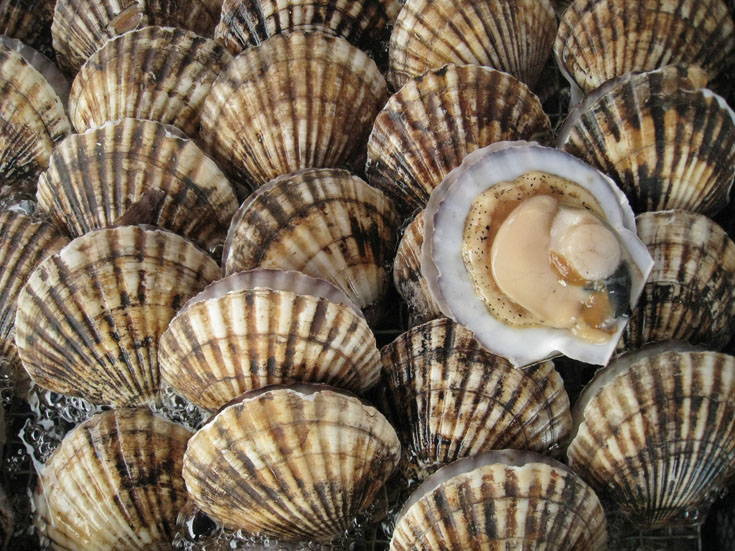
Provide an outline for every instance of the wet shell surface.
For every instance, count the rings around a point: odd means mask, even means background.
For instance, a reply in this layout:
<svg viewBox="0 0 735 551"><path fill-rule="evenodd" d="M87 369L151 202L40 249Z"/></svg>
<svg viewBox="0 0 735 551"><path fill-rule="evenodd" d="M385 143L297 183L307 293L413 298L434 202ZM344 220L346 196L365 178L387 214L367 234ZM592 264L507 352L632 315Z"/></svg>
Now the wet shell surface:
<svg viewBox="0 0 735 551"><path fill-rule="evenodd" d="M50 539L53 551L107 551L128 550L163 551L171 548L178 511L184 506L187 496L181 472L184 452L190 433L185 428L157 417L145 409L123 409L97 414L68 433L40 474L35 496L36 515L33 521L43 537Z"/></svg>
<svg viewBox="0 0 735 551"><path fill-rule="evenodd" d="M613 178L626 194L636 212L653 210L680 209L703 213L712 216L725 207L735 174L735 113L720 96L697 85L698 72L673 65L647 73L626 75L606 84L593 92L571 112L558 134L558 147L588 162Z"/></svg>
<svg viewBox="0 0 735 551"><path fill-rule="evenodd" d="M301 271L311 276L328 280L342 290L359 308L375 312L390 283L386 265L393 253L398 217L391 203L382 193L346 171L335 169L308 169L275 180L260 188L242 204L232 221L225 245L222 262L225 274L257 268Z"/></svg>
<svg viewBox="0 0 735 551"><path fill-rule="evenodd" d="M70 117L77 133L122 118L148 119L175 126L192 138L197 138L202 107L213 83L220 72L231 60L230 54L213 40L179 28L149 26L126 33L109 41L89 58L73 81L70 98Z"/></svg>
<svg viewBox="0 0 735 551"><path fill-rule="evenodd" d="M214 84L204 106L201 133L209 152L232 179L249 183L254 189L279 176L305 168L361 168L364 162L364 151L373 121L387 98L386 83L374 62L364 53L342 38L296 32L272 37L260 46L250 48L235 58Z"/></svg>
<svg viewBox="0 0 735 551"><path fill-rule="evenodd" d="M735 358L717 352L678 350L667 344L656 349L622 356L598 373L585 389L574 407L575 435L567 451L570 466L601 494L608 497L636 524L649 528L664 527L696 518L698 509L706 510L735 474Z"/></svg>
<svg viewBox="0 0 735 551"><path fill-rule="evenodd" d="M536 453L504 450L488 452L458 461L437 471L414 492L399 514L389 551L423 551L429 549L456 551L472 550L489 551L504 549L528 551L552 548L557 551L601 551L606 549L606 524L604 511L596 495L585 482L565 465Z"/></svg>
<svg viewBox="0 0 735 551"><path fill-rule="evenodd" d="M389 80L396 91L411 78L417 77L429 70L439 68L448 63L481 65L490 67L509 73L532 88L549 57L557 28L554 10L548 0L522 0L518 1L500 0L408 0L399 14L391 35Z"/></svg>
<svg viewBox="0 0 735 551"><path fill-rule="evenodd" d="M539 363L522 370L514 368L509 362L484 350L468 331L445 317L413 328L382 349L383 372L390 398L402 415L395 420L409 461L423 472L484 451L507 448L545 452L552 451L565 441L571 428L570 404L561 378L550 361Z"/></svg>
<svg viewBox="0 0 735 551"><path fill-rule="evenodd" d="M554 45L554 52L558 65L574 88L578 87L583 94L573 91L573 97L588 93L610 79L635 71L648 71L671 64L696 65L706 71L711 81L732 62L728 59L735 53L735 30L732 19L724 0L650 0L643 2L632 2L625 0L576 0L568 8L561 19Z"/></svg>
<svg viewBox="0 0 735 551"><path fill-rule="evenodd" d="M328 541L344 533L356 515L368 507L397 464L400 456L400 445L394 429L377 410L353 396L333 390L323 385L300 385L292 387L273 387L246 394L222 410L191 438L185 455L183 475L190 495L203 511L230 527L243 529L247 532L291 541L307 540Z"/></svg>
<svg viewBox="0 0 735 551"><path fill-rule="evenodd" d="M212 410L218 408L246 391L272 384L303 382L324 383L362 393L376 383L380 375L380 359L374 336L362 315L344 294L331 284L296 272L255 270L234 274L211 285L190 300L177 314L161 337L159 355L162 375L180 394L201 407Z"/></svg>
<svg viewBox="0 0 735 551"><path fill-rule="evenodd" d="M51 43L51 35L50 30L54 12L55 0L30 0L26 1L10 0L1 0L0 5L0 34L20 40L24 43L38 50L48 57L54 53Z"/></svg>
<svg viewBox="0 0 735 551"><path fill-rule="evenodd" d="M205 249L211 251L223 244L230 221L238 205L233 189L222 172L193 142L175 129L152 121L123 119L83 133L70 136L58 145L51 157L48 170L39 178L37 197L39 208L50 216L52 222L74 238L90 231L115 225L144 223L167 229L192 240Z"/></svg>
<svg viewBox="0 0 735 551"><path fill-rule="evenodd" d="M452 169L458 166L467 154L479 148L504 140L550 141L551 126L538 98L522 83L508 74L490 68L471 65L457 66L451 64L409 81L391 97L376 119L368 143L368 156L366 172L370 184L380 189L390 197L402 212L409 213L425 206L432 191Z"/></svg>
<svg viewBox="0 0 735 551"><path fill-rule="evenodd" d="M186 239L170 232L135 226L123 226L90 232L78 238L39 265L21 291L16 318L16 343L21 361L33 380L40 386L60 393L83 397L94 403L121 406L156 402L159 385L159 371L157 359L158 340L177 310L192 296L218 277L220 269L212 259Z"/></svg>
<svg viewBox="0 0 735 551"><path fill-rule="evenodd" d="M654 266L631 318L623 333L619 347L630 350L649 342L674 340L705 345L713 349L721 349L730 341L735 331L735 244L721 227L703 215L679 211L660 211L640 214L636 220L638 235L648 248L654 260Z"/></svg>

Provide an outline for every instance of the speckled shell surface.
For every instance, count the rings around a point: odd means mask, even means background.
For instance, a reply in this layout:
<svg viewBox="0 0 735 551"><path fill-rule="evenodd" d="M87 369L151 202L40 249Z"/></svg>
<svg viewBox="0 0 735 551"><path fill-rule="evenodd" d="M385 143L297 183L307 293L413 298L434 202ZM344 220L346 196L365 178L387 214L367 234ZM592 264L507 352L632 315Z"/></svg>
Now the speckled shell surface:
<svg viewBox="0 0 735 551"><path fill-rule="evenodd" d="M285 541L302 540L328 541L342 534L356 515L370 504L397 464L400 454L400 444L393 428L377 410L352 396L334 391L324 385L293 387L277 387L247 394L222 410L190 439L184 459L184 478L191 497L208 514L223 521L226 526L241 528L251 533L277 537Z"/></svg>
<svg viewBox="0 0 735 551"><path fill-rule="evenodd" d="M145 409L123 409L97 414L68 433L40 474L35 496L36 513L34 523L43 536L50 539L52 551L112 551L127 550L164 551L171 548L177 514L186 502L187 494L181 473L183 456L190 433L184 428L155 416Z"/></svg>
<svg viewBox="0 0 735 551"><path fill-rule="evenodd" d="M69 113L77 133L125 117L148 119L175 126L192 138L197 137L202 106L218 73L232 60L230 54L213 40L179 28L151 26L128 32L110 40L94 53L79 71L72 84Z"/></svg>
<svg viewBox="0 0 735 551"><path fill-rule="evenodd" d="M213 161L209 158L189 139L172 128L155 122L135 119L123 119L83 133L70 136L58 145L51 157L48 169L39 178L37 197L39 208L49 214L53 223L75 238L89 231L119 224L121 217L129 224L143 223L158 226L193 240L204 249L211 251L223 244L231 218L235 213L238 203L231 185Z"/></svg>
<svg viewBox="0 0 735 551"><path fill-rule="evenodd" d="M135 226L123 226L90 232L78 238L39 265L21 291L16 318L16 344L23 365L37 384L57 392L83 397L94 403L118 406L152 403L157 399L159 376L157 357L158 340L173 316L186 300L219 276L219 269L212 259L186 239L170 232Z"/></svg>
<svg viewBox="0 0 735 551"><path fill-rule="evenodd" d="M364 149L375 117L388 97L386 83L372 59L342 38L295 32L288 35L277 35L237 56L216 81L203 107L201 135L210 153L234 180L248 183L255 188L278 176L306 168L340 168L361 167L364 162Z"/></svg>

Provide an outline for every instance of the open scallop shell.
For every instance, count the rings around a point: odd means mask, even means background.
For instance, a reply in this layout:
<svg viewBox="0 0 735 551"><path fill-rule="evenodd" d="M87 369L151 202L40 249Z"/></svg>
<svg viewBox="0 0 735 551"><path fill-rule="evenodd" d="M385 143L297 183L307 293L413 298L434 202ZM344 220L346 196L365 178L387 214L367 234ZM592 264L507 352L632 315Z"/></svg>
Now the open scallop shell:
<svg viewBox="0 0 735 551"><path fill-rule="evenodd" d="M364 53L342 38L296 32L288 35L277 35L237 56L216 81L204 105L201 134L210 152L232 179L257 187L277 177L303 168L360 167L364 161L364 149L375 117L387 98L387 86L375 63Z"/></svg>
<svg viewBox="0 0 735 551"><path fill-rule="evenodd" d="M360 308L374 312L389 286L389 276L385 265L394 251L395 231L398 225L397 215L391 204L382 193L346 171L333 169L309 169L274 180L260 188L242 204L232 221L223 252L223 266L225 274L256 268L264 268L301 271L311 276L328 280L342 290Z"/></svg>
<svg viewBox="0 0 735 551"><path fill-rule="evenodd" d="M573 97L580 97L613 78L633 71L648 71L671 64L696 65L706 71L711 81L728 65L735 49L735 30L732 19L724 0L652 0L644 2L631 2L627 0L575 0L564 12L554 44L554 51L557 62L573 89Z"/></svg>
<svg viewBox="0 0 735 551"><path fill-rule="evenodd" d="M652 350L623 355L595 375L574 406L574 435L567 452L569 464L602 495L607 496L635 523L648 528L654 528L686 522L686 518L696 518L697 509L705 510L735 475L735 358L717 352L677 350L664 345Z"/></svg>
<svg viewBox="0 0 735 551"><path fill-rule="evenodd" d="M191 438L185 455L183 474L190 495L202 510L230 527L287 541L300 540L328 541L343 534L356 515L368 507L396 466L400 456L400 445L394 429L378 411L355 397L323 385L298 385L290 387L272 387L248 393L224 408Z"/></svg>
<svg viewBox="0 0 735 551"><path fill-rule="evenodd" d="M300 273L257 270L252 272L240 272L214 283L190 300L177 314L161 337L159 355L162 376L182 395L199 406L213 411L246 391L272 384L303 382L324 383L362 393L376 383L380 375L380 359L374 336L363 317L344 294L326 281L315 279Z"/></svg>
<svg viewBox="0 0 735 551"><path fill-rule="evenodd" d="M391 542L390 551L421 551L437 549L449 551L513 549L526 551L552 549L556 551L602 551L606 549L606 524L604 512L597 496L583 480L563 464L535 453L505 450L488 452L458 461L437 471L415 490L399 514Z"/></svg>
<svg viewBox="0 0 735 551"><path fill-rule="evenodd" d="M200 115L205 98L218 74L231 60L230 54L213 40L182 29L152 26L129 32L110 40L92 55L80 70L73 82L70 97L70 118L78 132L122 118L148 119L175 126L192 138L198 135Z"/></svg>
<svg viewBox="0 0 735 551"><path fill-rule="evenodd" d="M539 363L524 370L516 369L504 359L489 353L473 338L471 332L444 317L413 328L382 349L383 372L390 398L402 415L396 419L409 462L425 472L459 459L493 449L511 448L547 452L557 448L565 441L571 428L570 404L561 378L550 361Z"/></svg>
<svg viewBox="0 0 735 551"><path fill-rule="evenodd" d="M671 66L645 73L626 75L608 83L593 92L572 111L558 135L558 147L592 164L614 179L626 194L636 212L651 210L680 209L699 212L712 216L726 205L735 173L735 113L719 95L697 86L697 72L679 67Z"/></svg>
<svg viewBox="0 0 735 551"><path fill-rule="evenodd" d="M449 63L483 65L509 73L532 88L549 57L557 28L554 10L548 0L459 0L408 0L399 14L391 35L389 80L396 90L410 79Z"/></svg>
<svg viewBox="0 0 735 551"><path fill-rule="evenodd" d="M157 417L145 409L124 409L97 414L68 433L41 471L35 495L36 512L34 522L43 537L50 539L53 551L107 551L128 550L163 551L171 547L177 515L186 502L187 494L181 473L184 452L190 433L185 428Z"/></svg>
<svg viewBox="0 0 735 551"><path fill-rule="evenodd" d="M39 208L50 215L51 220L74 238L87 232L120 224L121 217L127 224L145 223L167 229L191 239L210 252L223 243L230 221L238 205L233 189L222 172L193 142L171 128L152 121L124 119L83 133L70 136L58 145L51 157L48 170L39 178L37 194Z"/></svg>
<svg viewBox="0 0 735 551"><path fill-rule="evenodd" d="M29 0L25 1L11 0L0 0L0 34L19 40L47 56L54 56L50 32L56 0Z"/></svg>
<svg viewBox="0 0 735 551"><path fill-rule="evenodd" d="M219 269L212 259L186 239L170 232L134 226L124 226L90 232L78 238L39 265L20 292L16 320L16 343L23 365L37 384L52 391L83 397L94 403L118 406L152 403L156 400L159 386L159 371L157 359L158 340L171 319L184 302L218 277Z"/></svg>
<svg viewBox="0 0 735 551"><path fill-rule="evenodd" d="M390 98L376 119L368 143L368 156L366 172L370 184L380 189L390 197L402 212L409 212L425 206L432 191L452 169L458 166L467 154L479 148L504 140L549 141L551 136L550 122L538 99L525 85L508 74L489 68L470 65L458 66L450 64L408 82Z"/></svg>

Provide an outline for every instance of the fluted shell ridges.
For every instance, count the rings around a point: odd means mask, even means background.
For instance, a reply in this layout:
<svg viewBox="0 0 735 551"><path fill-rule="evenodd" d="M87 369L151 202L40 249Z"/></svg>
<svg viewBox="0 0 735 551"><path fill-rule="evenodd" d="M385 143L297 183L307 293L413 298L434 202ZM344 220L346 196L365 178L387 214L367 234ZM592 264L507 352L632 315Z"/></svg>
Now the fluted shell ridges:
<svg viewBox="0 0 735 551"><path fill-rule="evenodd" d="M0 34L17 39L38 50L46 56L54 56L54 51L52 47L50 31L56 0L30 0L22 2L17 0L0 0Z"/></svg>

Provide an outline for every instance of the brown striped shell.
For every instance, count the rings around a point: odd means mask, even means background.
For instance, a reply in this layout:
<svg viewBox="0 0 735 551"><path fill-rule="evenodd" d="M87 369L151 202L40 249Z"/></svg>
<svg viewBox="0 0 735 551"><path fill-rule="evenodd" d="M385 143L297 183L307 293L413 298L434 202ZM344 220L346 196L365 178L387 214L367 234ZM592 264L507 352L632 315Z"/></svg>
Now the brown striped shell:
<svg viewBox="0 0 735 551"><path fill-rule="evenodd" d="M669 526L696 518L698 510L705 511L735 474L735 357L715 352L678 350L667 344L644 352L623 355L595 375L574 406L575 435L567 451L569 463L601 496L607 496L632 522L647 528Z"/></svg>
<svg viewBox="0 0 735 551"><path fill-rule="evenodd" d="M389 274L385 266L393 252L398 217L390 201L380 192L346 171L335 169L307 169L274 180L260 188L243 202L233 219L226 239L222 263L225 274L257 268L301 271L311 276L328 280L342 290L354 303L374 317L379 311L379 304L389 286Z"/></svg>
<svg viewBox="0 0 735 551"><path fill-rule="evenodd" d="M735 113L721 97L706 89L697 87L699 72L675 66L669 66L647 73L626 75L608 83L591 94L571 112L558 134L558 147L592 164L614 179L628 197L635 211L678 209L694 211L712 216L727 205L729 191L735 176Z"/></svg>
<svg viewBox="0 0 735 551"><path fill-rule="evenodd" d="M192 141L174 129L155 122L135 119L124 119L68 137L60 143L51 156L48 170L40 176L37 193L39 209L49 214L52 222L75 238L87 232L115 225L144 223L167 229L190 239L206 250L213 251L224 242L230 221L238 205L233 189L222 172Z"/></svg>
<svg viewBox="0 0 735 551"><path fill-rule="evenodd" d="M250 48L235 58L214 84L203 106L201 135L209 152L234 181L248 182L254 189L279 176L304 168L361 167L364 162L364 149L375 117L387 98L387 86L375 63L365 54L341 38L295 32L288 35L276 35L257 47Z"/></svg>
<svg viewBox="0 0 735 551"><path fill-rule="evenodd" d="M171 319L184 302L218 277L219 269L212 259L186 239L170 232L135 225L93 231L77 238L37 267L20 293L16 318L16 343L21 361L33 380L40 386L60 393L81 396L94 403L119 406L155 403L159 387L159 371L157 359L158 340Z"/></svg>
<svg viewBox="0 0 735 551"><path fill-rule="evenodd" d="M126 33L107 42L88 59L73 81L70 98L70 118L78 133L110 121L125 118L148 119L175 126L192 138L197 137L202 106L218 73L232 60L230 54L213 40L179 28L149 26Z"/></svg>
<svg viewBox="0 0 735 551"><path fill-rule="evenodd" d="M553 8L548 0L408 0L399 14L391 35L389 81L396 90L412 78L417 77L429 70L438 68L448 63L482 65L509 73L532 88L549 57L556 32L556 18Z"/></svg>
<svg viewBox="0 0 735 551"><path fill-rule="evenodd" d="M220 16L221 0L57 0L55 7L51 31L59 65L64 71L73 76L89 58L109 40L128 31L152 25L176 27L189 30L201 36L211 37Z"/></svg>
<svg viewBox="0 0 735 551"><path fill-rule="evenodd" d="M355 397L323 385L299 385L290 387L272 387L248 393L224 408L191 438L185 455L183 474L190 495L201 509L227 526L255 534L291 541L307 540L328 541L343 534L355 516L369 506L398 463L400 455L400 445L394 429L378 411Z"/></svg>
<svg viewBox="0 0 735 551"><path fill-rule="evenodd" d="M48 56L54 56L50 32L56 0L28 0L24 1L14 0L0 0L0 34L17 39Z"/></svg>
<svg viewBox="0 0 735 551"><path fill-rule="evenodd" d="M648 0L644 2L632 2L628 0L575 0L563 14L554 44L554 53L559 66L574 88L586 94L611 79L633 71L648 71L671 64L697 65L706 71L711 81L731 63L730 59L735 51L735 30L732 19L724 0ZM572 96L580 95L577 90Z"/></svg>
<svg viewBox="0 0 735 551"><path fill-rule="evenodd" d="M409 81L391 97L376 119L368 143L368 155L366 174L370 183L388 195L403 213L408 213L425 206L431 192L451 170L458 166L468 153L496 142L506 140L523 140L549 142L551 137L551 125L538 99L524 84L508 74L490 68L471 65L457 66L451 64Z"/></svg>
<svg viewBox="0 0 735 551"><path fill-rule="evenodd" d="M157 417L146 409L121 409L97 414L68 433L41 471L35 495L35 525L43 537L50 539L52 551L116 551L120 550L163 551L170 549L178 512L185 504L187 496L181 472L184 452L190 433L185 428Z"/></svg>
<svg viewBox="0 0 735 551"><path fill-rule="evenodd" d="M327 282L296 272L255 270L250 272L239 272L212 284L189 301L177 314L161 337L158 354L162 377L182 395L200 407L215 410L246 391L269 385L302 382L324 383L356 392L364 392L376 383L380 375L380 358L374 336L360 312L341 291Z"/></svg>
<svg viewBox="0 0 735 551"><path fill-rule="evenodd" d="M618 349L636 349L649 342L673 340L686 341L692 344L703 344L714 349L722 349L735 333L735 244L721 227L703 215L679 211L661 211L640 214L636 219L638 235L648 248L654 260L654 267L644 287L643 292L618 345Z"/></svg>
<svg viewBox="0 0 735 551"><path fill-rule="evenodd" d="M606 549L606 524L604 512L597 496L583 480L563 464L535 453L505 450L488 452L458 461L437 471L415 490L399 514L389 551L423 551L433 549L448 551L484 551L507 550L529 551L553 549L557 551L602 551Z"/></svg>
<svg viewBox="0 0 735 551"><path fill-rule="evenodd" d="M572 423L569 400L560 377L550 360L522 369L515 369L507 360L489 353L474 339L470 331L446 318L440 318L415 327L381 349L384 379L387 383L389 398L402 413L395 421L411 467L418 468L420 476L450 462L488 450L508 448L546 452L555 450L567 439Z"/></svg>

